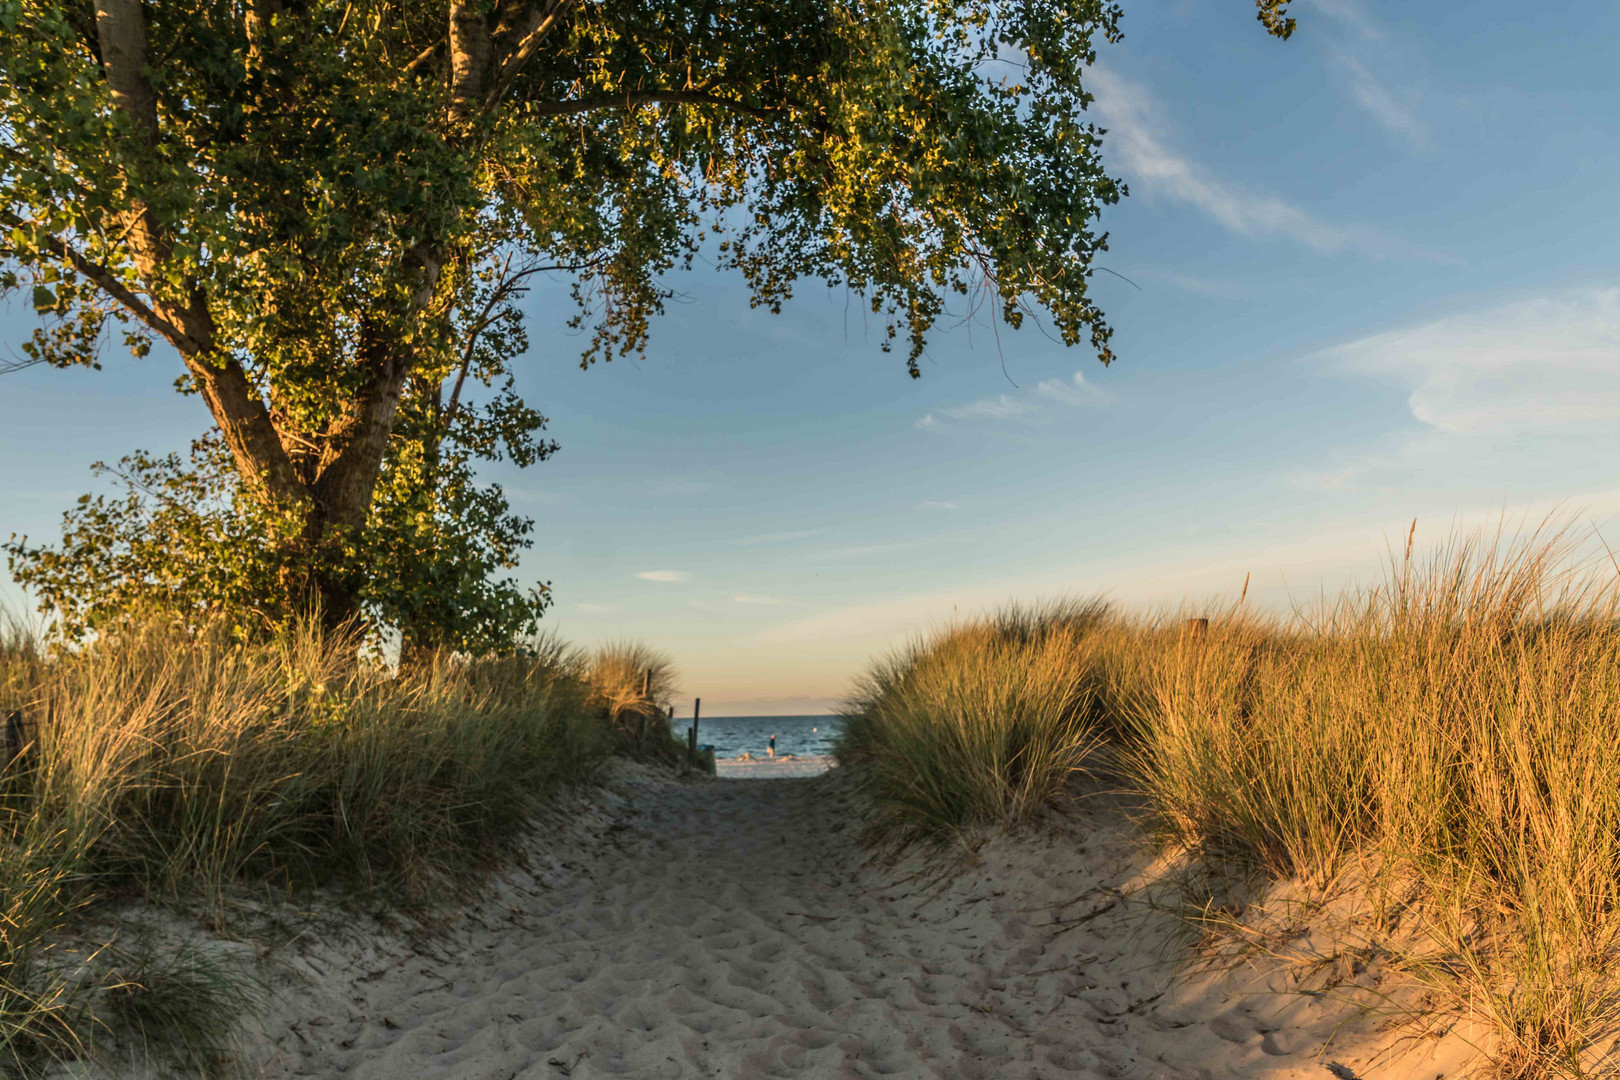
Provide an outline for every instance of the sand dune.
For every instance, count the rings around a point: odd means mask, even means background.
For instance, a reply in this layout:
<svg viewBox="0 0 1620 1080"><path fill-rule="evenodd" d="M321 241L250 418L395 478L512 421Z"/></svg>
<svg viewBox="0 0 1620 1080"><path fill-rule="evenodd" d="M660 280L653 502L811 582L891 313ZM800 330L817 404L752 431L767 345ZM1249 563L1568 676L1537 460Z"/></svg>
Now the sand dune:
<svg viewBox="0 0 1620 1080"><path fill-rule="evenodd" d="M414 949L403 941L307 946L297 963L308 982L249 1048L262 1077L450 1078L505 1080L568 1077L938 1077L942 1078L1421 1077L1456 1074L1469 1049L1453 1034L1397 1061L1368 1064L1392 1039L1374 1024L1350 1024L1324 1054L1321 1043L1353 1015L1331 998L1240 994L1227 979L1189 982L1168 993L1163 929L1123 915L1120 897L1142 879L1140 847L1118 820L1076 820L1073 833L986 844L978 866L943 889L896 870L865 866L838 778L678 782L629 765L619 769L606 794L540 832L528 871L511 873L446 934Z"/></svg>

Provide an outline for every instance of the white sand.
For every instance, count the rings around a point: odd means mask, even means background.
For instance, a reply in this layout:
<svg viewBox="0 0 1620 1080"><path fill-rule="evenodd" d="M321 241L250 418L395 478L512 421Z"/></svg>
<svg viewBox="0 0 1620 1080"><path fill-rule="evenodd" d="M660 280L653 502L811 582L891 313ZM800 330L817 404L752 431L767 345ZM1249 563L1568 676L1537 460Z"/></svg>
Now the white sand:
<svg viewBox="0 0 1620 1080"><path fill-rule="evenodd" d="M979 866L944 888L864 865L841 778L678 782L623 765L604 799L577 805L538 837L529 872L511 874L443 936L413 949L401 939L306 947L297 964L310 981L250 1050L261 1077L499 1080L605 1077L843 1077L1034 1078L1411 1077L1456 1076L1469 1049L1453 1034L1392 1063L1368 1064L1394 1040L1375 1024L1352 1021L1324 1053L1321 1044L1354 1015L1332 997L1235 993L1227 980L1194 980L1165 995L1166 924L1120 919L1119 895L1144 881L1139 843L1117 818L1079 819L1043 838L987 843Z"/></svg>

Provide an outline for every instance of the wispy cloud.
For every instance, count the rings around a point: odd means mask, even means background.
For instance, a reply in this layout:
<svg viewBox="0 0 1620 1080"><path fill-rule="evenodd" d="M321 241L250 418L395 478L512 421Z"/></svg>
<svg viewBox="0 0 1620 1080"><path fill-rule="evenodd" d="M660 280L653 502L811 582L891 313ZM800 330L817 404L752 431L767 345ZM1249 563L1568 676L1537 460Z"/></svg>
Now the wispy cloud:
<svg viewBox="0 0 1620 1080"><path fill-rule="evenodd" d="M814 536L824 531L821 527L812 529L794 530L775 533L761 534L741 538L738 542L745 545L753 545L789 542Z"/></svg>
<svg viewBox="0 0 1620 1080"><path fill-rule="evenodd" d="M679 583L689 580L691 575L686 572L666 569L664 570L653 570L638 572L635 576L640 579L652 582L665 583Z"/></svg>
<svg viewBox="0 0 1620 1080"><path fill-rule="evenodd" d="M742 604L772 606L782 604L782 600L773 597L744 594L739 594L732 597L735 602Z"/></svg>
<svg viewBox="0 0 1620 1080"><path fill-rule="evenodd" d="M960 507L956 502L937 500L923 500L917 504L918 509L952 511L956 510Z"/></svg>
<svg viewBox="0 0 1620 1080"><path fill-rule="evenodd" d="M913 426L922 430L936 430L944 426L944 420L969 421L1004 421L1035 418L1047 407L1046 402L1054 402L1066 406L1101 407L1113 402L1114 396L1089 383L1078 370L1068 379L1050 379L1039 382L1031 395L1028 391L1022 396L1003 394L974 401L962 405L937 408L915 421Z"/></svg>
<svg viewBox="0 0 1620 1080"><path fill-rule="evenodd" d="M962 405L942 408L938 411L946 417L963 420L973 419L1002 420L1012 419L1035 411L1036 406L1027 401L1004 394L974 401Z"/></svg>
<svg viewBox="0 0 1620 1080"><path fill-rule="evenodd" d="M1227 299L1239 299L1249 295L1247 290L1230 282L1215 282L1174 272L1159 272L1154 275L1176 286L1186 290Z"/></svg>
<svg viewBox="0 0 1620 1080"><path fill-rule="evenodd" d="M813 558L817 560L839 560L864 558L913 548L918 545L916 541L898 541L885 543L852 546L828 550L816 553Z"/></svg>
<svg viewBox="0 0 1620 1080"><path fill-rule="evenodd" d="M1328 54L1334 68L1344 78L1352 100L1385 129L1420 147L1429 140L1428 127L1418 114L1419 91L1408 74L1413 65L1412 51L1373 19L1358 0L1313 0L1312 6L1339 25L1329 37Z"/></svg>
<svg viewBox="0 0 1620 1080"><path fill-rule="evenodd" d="M700 494L712 490L715 486L712 482L687 479L676 479L667 481L654 485L647 490L647 496L653 498L666 498Z"/></svg>
<svg viewBox="0 0 1620 1080"><path fill-rule="evenodd" d="M1568 431L1583 425L1611 423L1620 410L1620 288L1582 290L1507 303L1491 309L1441 319L1411 328L1374 335L1324 351L1320 358L1345 370L1373 374L1409 387L1407 404L1414 418L1442 432L1507 434L1534 431Z"/></svg>
<svg viewBox="0 0 1620 1080"><path fill-rule="evenodd" d="M623 610L625 605L614 603L602 603L583 602L573 605L574 610L582 613L595 614L606 614L615 613Z"/></svg>
<svg viewBox="0 0 1620 1080"><path fill-rule="evenodd" d="M1113 396L1085 380L1083 373L1077 370L1069 380L1055 379L1044 380L1037 384L1037 392L1042 396L1066 405L1084 407L1095 407L1107 405L1114 400Z"/></svg>
<svg viewBox="0 0 1620 1080"><path fill-rule="evenodd" d="M1335 61L1347 77L1352 98L1383 127L1420 147L1428 142L1428 131L1412 104L1410 91L1399 91L1387 76L1375 75L1363 60L1345 50L1334 50Z"/></svg>
<svg viewBox="0 0 1620 1080"><path fill-rule="evenodd" d="M1322 251L1336 251L1352 244L1349 232L1321 221L1279 198L1237 191L1177 151L1163 132L1158 107L1146 91L1105 67L1090 68L1090 82L1097 95L1094 108L1109 130L1104 153L1113 152L1129 180L1147 190L1195 206L1227 228L1244 235L1283 235Z"/></svg>

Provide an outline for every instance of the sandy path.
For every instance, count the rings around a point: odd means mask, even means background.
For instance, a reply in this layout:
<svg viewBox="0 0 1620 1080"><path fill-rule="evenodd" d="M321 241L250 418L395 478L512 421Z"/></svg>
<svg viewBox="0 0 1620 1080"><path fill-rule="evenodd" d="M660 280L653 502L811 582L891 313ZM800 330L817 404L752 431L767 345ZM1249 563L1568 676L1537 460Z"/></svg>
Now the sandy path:
<svg viewBox="0 0 1620 1080"><path fill-rule="evenodd" d="M1344 1017L1322 1002L1231 997L1211 986L1166 998L1152 943L1131 937L1113 920L1115 894L1141 867L1119 830L987 846L981 866L942 891L864 865L835 780L673 782L633 771L616 780L608 818L591 836L551 836L529 872L513 875L448 934L423 950L371 948L348 957L311 951L300 963L314 984L264 1039L261 1076L448 1077L469 1080L574 1077L897 1077L996 1078L1290 1076L1433 1076L1445 1066L1365 1071L1353 1048L1319 1058L1320 1043Z"/></svg>

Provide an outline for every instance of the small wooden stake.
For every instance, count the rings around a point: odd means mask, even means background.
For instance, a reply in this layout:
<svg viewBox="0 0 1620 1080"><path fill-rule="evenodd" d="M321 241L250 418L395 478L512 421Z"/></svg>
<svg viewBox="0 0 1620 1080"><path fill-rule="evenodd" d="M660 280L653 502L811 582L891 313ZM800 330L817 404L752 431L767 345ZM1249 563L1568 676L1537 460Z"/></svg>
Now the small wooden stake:
<svg viewBox="0 0 1620 1080"><path fill-rule="evenodd" d="M1202 640L1207 633L1209 625L1209 618L1188 618L1184 622L1184 634L1189 636L1195 640Z"/></svg>
<svg viewBox="0 0 1620 1080"><path fill-rule="evenodd" d="M689 731L689 756L692 761L696 762L697 752L700 708L701 704L701 698L696 698L694 705L694 717L692 725Z"/></svg>

